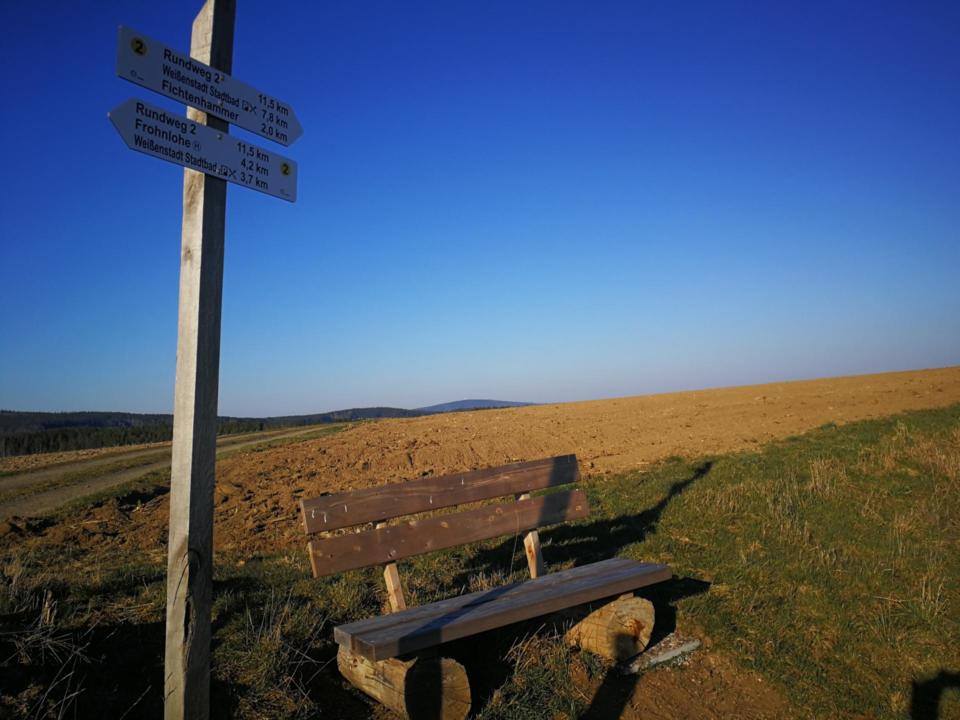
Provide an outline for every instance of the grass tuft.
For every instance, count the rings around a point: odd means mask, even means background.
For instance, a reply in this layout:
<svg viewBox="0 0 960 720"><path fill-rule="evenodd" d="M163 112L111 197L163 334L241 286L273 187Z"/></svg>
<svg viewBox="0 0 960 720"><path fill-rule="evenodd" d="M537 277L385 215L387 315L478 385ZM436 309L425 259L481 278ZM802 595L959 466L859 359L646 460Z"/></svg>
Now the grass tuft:
<svg viewBox="0 0 960 720"><path fill-rule="evenodd" d="M506 683L494 692L489 702L477 716L477 720L541 720L545 718L574 718L585 709L590 699L580 688L577 678L588 672L578 653L570 652L559 633L532 634L519 640L510 649L505 659L510 666L509 678Z"/></svg>

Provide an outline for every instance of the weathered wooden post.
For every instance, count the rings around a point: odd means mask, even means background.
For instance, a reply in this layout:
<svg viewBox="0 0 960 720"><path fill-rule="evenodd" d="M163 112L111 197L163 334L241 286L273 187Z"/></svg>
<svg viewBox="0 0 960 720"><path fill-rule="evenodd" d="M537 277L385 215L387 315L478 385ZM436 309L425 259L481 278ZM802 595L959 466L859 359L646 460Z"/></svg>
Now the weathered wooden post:
<svg viewBox="0 0 960 720"><path fill-rule="evenodd" d="M209 718L211 613L213 562L213 517L226 199L226 180L185 167L183 182L183 206L178 330L169 524L164 698L166 720ZM190 56L227 74L231 73L235 18L235 0L207 0L192 24ZM226 133L228 123L189 107L188 118Z"/></svg>
<svg viewBox="0 0 960 720"><path fill-rule="evenodd" d="M209 714L211 613L213 561L213 514L226 198L226 184L233 183L292 202L297 199L297 162L228 134L228 122L286 146L304 132L291 106L231 76L236 7L235 0L207 0L193 24L189 56L127 27L118 28L117 76L189 106L186 117L132 98L119 105L108 115L128 148L184 167L178 333L169 526L164 713L167 720L207 718Z"/></svg>

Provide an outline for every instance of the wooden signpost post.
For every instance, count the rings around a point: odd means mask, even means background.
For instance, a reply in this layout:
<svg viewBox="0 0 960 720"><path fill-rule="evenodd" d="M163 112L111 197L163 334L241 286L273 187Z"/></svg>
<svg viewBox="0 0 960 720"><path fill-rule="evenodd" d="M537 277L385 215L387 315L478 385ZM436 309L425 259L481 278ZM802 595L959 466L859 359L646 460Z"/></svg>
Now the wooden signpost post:
<svg viewBox="0 0 960 720"><path fill-rule="evenodd" d="M296 199L297 166L295 162L228 135L228 118L245 128L286 145L302 132L291 107L231 77L236 0L207 0L193 24L189 57L124 27L119 30L117 72L121 77L189 105L186 119L133 99L115 109L109 116L130 148L184 166L181 260L168 549L164 708L166 720L209 718L211 614L213 563L213 511L227 180L291 201Z"/></svg>
<svg viewBox="0 0 960 720"><path fill-rule="evenodd" d="M213 556L213 513L226 198L226 181L192 170L184 169L178 328L168 545L164 707L166 720L209 718L210 657ZM192 24L191 56L226 73L231 72L236 0L208 0ZM227 123L190 108L188 118L226 133Z"/></svg>

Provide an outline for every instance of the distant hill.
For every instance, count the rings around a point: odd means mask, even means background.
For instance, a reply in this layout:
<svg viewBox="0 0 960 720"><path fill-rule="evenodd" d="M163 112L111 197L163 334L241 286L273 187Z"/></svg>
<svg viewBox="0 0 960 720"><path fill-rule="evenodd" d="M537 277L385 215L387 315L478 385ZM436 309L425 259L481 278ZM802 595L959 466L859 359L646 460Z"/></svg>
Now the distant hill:
<svg viewBox="0 0 960 720"><path fill-rule="evenodd" d="M467 399L458 401L444 403L425 407L417 408L416 411L423 414L430 414L481 409L507 408L514 407L522 407L532 405L532 403L483 399Z"/></svg>
<svg viewBox="0 0 960 720"><path fill-rule="evenodd" d="M28 412L0 410L0 457L6 456L85 449L167 441L172 437L172 415L117 412ZM487 400L463 400L417 409L382 407L353 408L314 414L257 418L218 416L218 435L318 424L389 418L415 417L428 414L475 409L522 406L528 403Z"/></svg>

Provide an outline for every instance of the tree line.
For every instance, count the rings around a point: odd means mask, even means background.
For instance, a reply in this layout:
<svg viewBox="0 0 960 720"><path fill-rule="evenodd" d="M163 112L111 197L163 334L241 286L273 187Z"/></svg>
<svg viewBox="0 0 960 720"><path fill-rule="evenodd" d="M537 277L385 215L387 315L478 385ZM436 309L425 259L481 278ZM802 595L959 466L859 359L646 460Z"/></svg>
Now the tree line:
<svg viewBox="0 0 960 720"><path fill-rule="evenodd" d="M173 415L106 412L66 412L58 413L0 410L0 457L29 454L66 451L170 441L172 437ZM422 414L417 411L386 407L373 407L342 410L318 414L261 418L246 418L223 416L218 419L218 435L251 432L297 426L392 417L408 417Z"/></svg>
<svg viewBox="0 0 960 720"><path fill-rule="evenodd" d="M111 412L32 412L0 410L0 457L40 453L57 452L169 441L172 437L173 415ZM524 405L528 403L506 403L484 400L467 400L414 410L390 407L354 408L315 414L258 418L249 418L222 416L218 418L218 435L222 435L318 424L361 421L385 418L412 417L442 412Z"/></svg>
<svg viewBox="0 0 960 720"><path fill-rule="evenodd" d="M40 453L88 449L170 441L172 437L172 422L133 426L71 426L14 432L3 432L0 436L0 457ZM263 421L222 420L218 424L218 435L262 431L266 425Z"/></svg>

